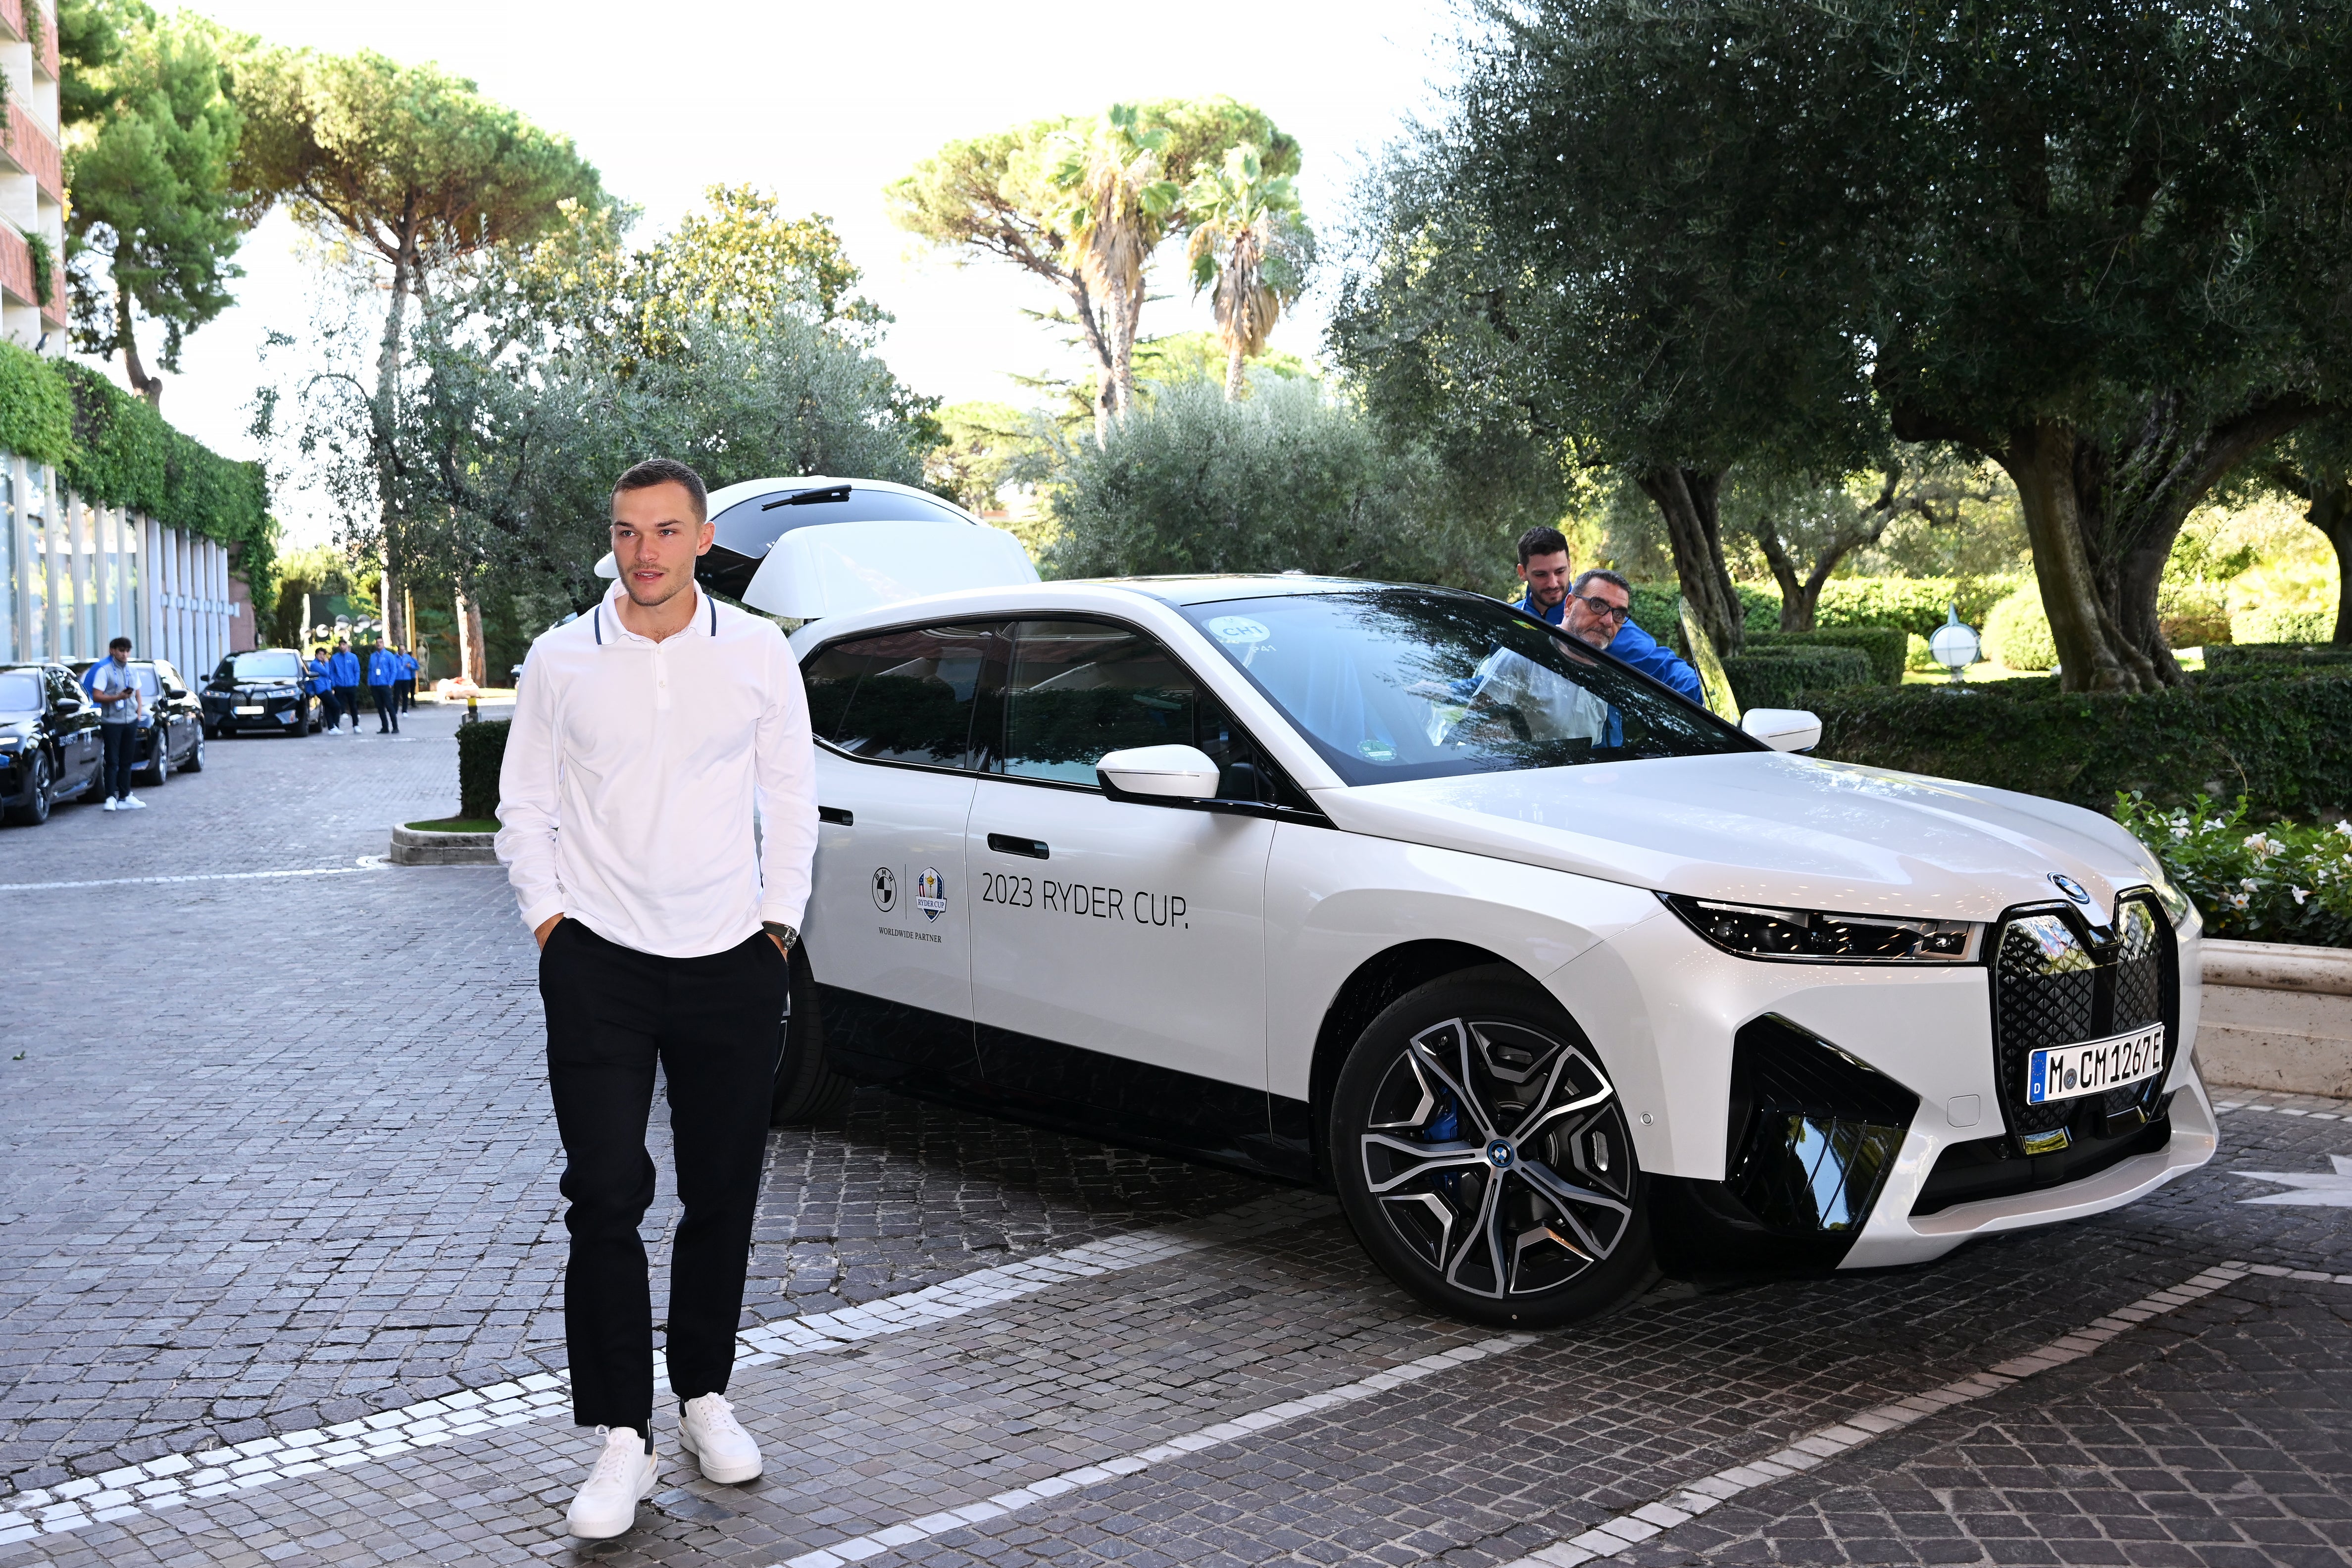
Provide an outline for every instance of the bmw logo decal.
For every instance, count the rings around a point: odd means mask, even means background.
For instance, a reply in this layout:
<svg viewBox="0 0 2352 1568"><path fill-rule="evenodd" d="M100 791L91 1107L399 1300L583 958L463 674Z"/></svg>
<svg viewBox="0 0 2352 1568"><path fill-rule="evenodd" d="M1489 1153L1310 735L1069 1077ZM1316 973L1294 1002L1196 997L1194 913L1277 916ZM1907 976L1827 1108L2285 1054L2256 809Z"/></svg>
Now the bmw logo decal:
<svg viewBox="0 0 2352 1568"><path fill-rule="evenodd" d="M1486 1154L1490 1163L1497 1170L1507 1170L1515 1163L1516 1154L1514 1148L1507 1141L1498 1138L1490 1142L1486 1151Z"/></svg>
<svg viewBox="0 0 2352 1568"><path fill-rule="evenodd" d="M2076 881L2063 874L2052 873L2049 879L2058 889L2077 903L2087 906L2092 902L2092 895Z"/></svg>
<svg viewBox="0 0 2352 1568"><path fill-rule="evenodd" d="M888 914L895 909L898 900L897 876L889 868L877 868L873 874L871 881L872 897L877 910Z"/></svg>

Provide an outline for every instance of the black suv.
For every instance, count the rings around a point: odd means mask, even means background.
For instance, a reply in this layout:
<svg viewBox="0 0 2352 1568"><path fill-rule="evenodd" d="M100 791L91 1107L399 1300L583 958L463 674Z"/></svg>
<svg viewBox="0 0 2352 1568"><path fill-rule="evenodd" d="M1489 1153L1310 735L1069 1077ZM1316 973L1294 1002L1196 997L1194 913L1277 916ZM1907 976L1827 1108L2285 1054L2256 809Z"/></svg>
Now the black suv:
<svg viewBox="0 0 2352 1568"><path fill-rule="evenodd" d="M217 737L249 730L299 736L315 732L320 727L319 700L306 690L309 677L303 656L290 648L263 648L225 656L200 693L204 731Z"/></svg>
<svg viewBox="0 0 2352 1568"><path fill-rule="evenodd" d="M128 661L128 668L142 697L136 754L141 760L136 782L145 785L161 786L173 769L190 773L202 772L206 731L200 704L173 667L164 660L134 658ZM89 672L99 661L79 661L70 667L79 679L86 682Z"/></svg>
<svg viewBox="0 0 2352 1568"><path fill-rule="evenodd" d="M34 826L47 821L53 803L87 793L97 786L103 759L100 710L64 665L47 663L0 665L0 808L9 822Z"/></svg>

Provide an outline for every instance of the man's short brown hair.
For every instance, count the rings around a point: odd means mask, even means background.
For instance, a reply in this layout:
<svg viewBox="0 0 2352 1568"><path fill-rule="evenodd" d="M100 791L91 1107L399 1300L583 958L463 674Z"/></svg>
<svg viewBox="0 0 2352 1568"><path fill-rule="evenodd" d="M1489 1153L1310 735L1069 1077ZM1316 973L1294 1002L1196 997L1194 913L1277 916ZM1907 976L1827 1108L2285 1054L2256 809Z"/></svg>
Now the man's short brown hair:
<svg viewBox="0 0 2352 1568"><path fill-rule="evenodd" d="M675 483L683 487L691 498L698 522L707 521L707 489L699 475L686 464L667 458L655 457L639 461L625 471L615 483L613 493L616 498L621 492L646 489L667 483Z"/></svg>
<svg viewBox="0 0 2352 1568"><path fill-rule="evenodd" d="M1517 541L1517 561L1522 567L1534 556L1568 552L1569 545L1564 536L1557 528L1539 526L1526 531Z"/></svg>

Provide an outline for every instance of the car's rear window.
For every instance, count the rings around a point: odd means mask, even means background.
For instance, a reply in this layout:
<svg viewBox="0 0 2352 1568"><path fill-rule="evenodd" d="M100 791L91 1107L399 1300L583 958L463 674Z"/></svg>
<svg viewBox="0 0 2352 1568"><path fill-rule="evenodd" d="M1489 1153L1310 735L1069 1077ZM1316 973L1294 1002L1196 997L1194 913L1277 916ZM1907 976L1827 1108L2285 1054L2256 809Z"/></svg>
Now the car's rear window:
<svg viewBox="0 0 2352 1568"><path fill-rule="evenodd" d="M1496 601L1454 592L1383 587L1351 593L1307 594L1182 606L1184 613L1281 710L1349 784L1363 784L1488 772L1752 751L1760 743L1663 687Z"/></svg>

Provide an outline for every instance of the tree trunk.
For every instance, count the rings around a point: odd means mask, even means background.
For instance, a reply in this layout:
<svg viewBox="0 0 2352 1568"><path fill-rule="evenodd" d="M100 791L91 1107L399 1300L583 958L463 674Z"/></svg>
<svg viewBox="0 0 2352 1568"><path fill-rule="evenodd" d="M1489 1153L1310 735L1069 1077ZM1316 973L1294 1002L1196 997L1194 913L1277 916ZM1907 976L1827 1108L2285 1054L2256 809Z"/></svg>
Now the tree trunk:
<svg viewBox="0 0 2352 1568"><path fill-rule="evenodd" d="M2352 480L2340 471L2317 476L2305 518L2329 540L2336 552L2339 578L2338 602L2331 642L2337 647L2352 646Z"/></svg>
<svg viewBox="0 0 2352 1568"><path fill-rule="evenodd" d="M2045 420L2018 427L1996 457L2017 488L2041 593L2061 666L2062 686L2066 690L2147 690L2161 683L2152 664L2126 642L2095 572L2086 538L2104 531L2105 456L2061 422Z"/></svg>
<svg viewBox="0 0 2352 1568"><path fill-rule="evenodd" d="M151 375L145 369L138 351L133 325L132 302L127 287L119 279L116 283L117 343L124 357L126 376L135 393L146 399L152 408L159 409L163 388L160 376Z"/></svg>
<svg viewBox="0 0 2352 1568"><path fill-rule="evenodd" d="M400 232L399 248L394 257L391 298L379 356L378 379L372 412L373 459L379 484L379 559L384 595L379 604L386 640L400 641L395 634L404 631L398 605L391 598L399 564L395 544L398 464L396 447L398 381L406 303L415 279L418 263L413 199Z"/></svg>
<svg viewBox="0 0 2352 1568"><path fill-rule="evenodd" d="M461 679L471 681L478 687L487 687L487 660L479 605L460 589L456 595L458 653Z"/></svg>
<svg viewBox="0 0 2352 1568"><path fill-rule="evenodd" d="M1810 593L1775 526L1768 521L1758 523L1755 535L1782 595L1778 628L1785 634L1813 631L1820 581L1815 582Z"/></svg>
<svg viewBox="0 0 2352 1568"><path fill-rule="evenodd" d="M1720 657L1738 653L1745 642L1742 612L1723 556L1718 513L1719 473L1668 467L1647 469L1636 477L1637 483L1657 506L1666 524L1681 594Z"/></svg>
<svg viewBox="0 0 2352 1568"><path fill-rule="evenodd" d="M1237 341L1228 349L1228 362L1224 390L1225 399L1229 402L1240 401L1244 386L1244 357Z"/></svg>

